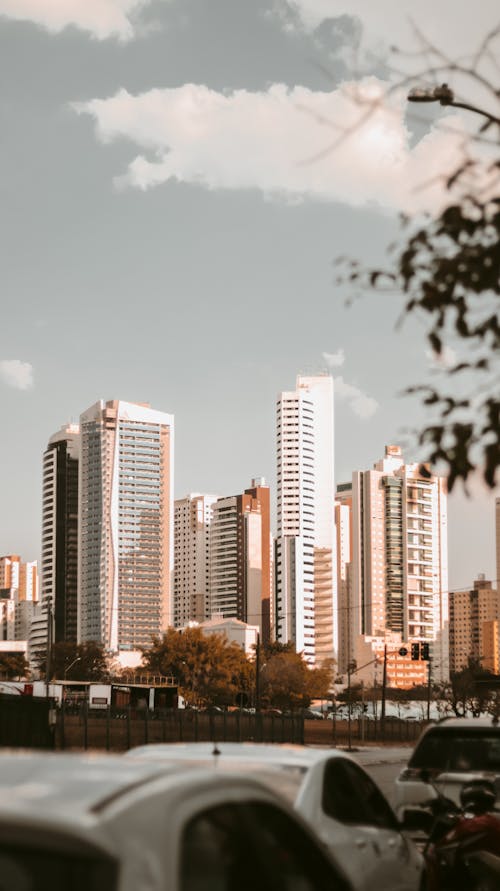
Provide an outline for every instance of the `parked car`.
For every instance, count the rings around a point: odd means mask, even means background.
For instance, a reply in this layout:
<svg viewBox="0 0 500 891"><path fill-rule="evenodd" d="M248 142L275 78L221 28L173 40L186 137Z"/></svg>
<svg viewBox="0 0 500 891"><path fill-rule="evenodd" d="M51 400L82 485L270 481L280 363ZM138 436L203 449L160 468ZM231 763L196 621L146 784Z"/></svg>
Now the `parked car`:
<svg viewBox="0 0 500 891"><path fill-rule="evenodd" d="M386 891L419 891L422 879L423 861L414 844L405 837L391 808L381 792L366 772L353 758L341 751L310 749L298 746L245 743L188 743L184 744L153 744L132 749L124 757L128 760L140 759L169 765L190 762L199 766L211 765L219 777L236 767L247 775L256 775L274 790L284 796L311 825L350 879L357 891L367 891L379 886Z"/></svg>
<svg viewBox="0 0 500 891"><path fill-rule="evenodd" d="M435 791L428 781L430 779L442 793L458 805L460 801L460 791L463 785L473 779L483 776L495 779L497 791L497 804L500 791L500 725L492 718L447 718L437 724L429 726L421 736L406 766L396 779L395 804L397 814L402 818L407 806L415 806L434 797Z"/></svg>
<svg viewBox="0 0 500 891"><path fill-rule="evenodd" d="M226 891L327 891L356 891L304 823L266 787L254 779L235 774L219 776L212 771L187 769L177 764L170 770L156 763L105 755L88 756L47 753L0 754L0 885L10 891L138 891L209 891L216 888Z"/></svg>

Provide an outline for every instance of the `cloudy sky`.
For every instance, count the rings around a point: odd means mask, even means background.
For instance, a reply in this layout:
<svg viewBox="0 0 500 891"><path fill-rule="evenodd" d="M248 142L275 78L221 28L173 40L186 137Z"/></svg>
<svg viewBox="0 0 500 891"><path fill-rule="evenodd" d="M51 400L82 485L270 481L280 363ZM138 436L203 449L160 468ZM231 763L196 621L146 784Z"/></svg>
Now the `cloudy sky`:
<svg viewBox="0 0 500 891"><path fill-rule="evenodd" d="M399 395L405 387L440 373L426 352L422 327L413 322L394 330L403 303L398 297L367 294L347 306L348 291L336 284L335 257L348 254L379 264L399 230L398 213L436 209L442 197L437 174L452 161L467 120L428 110L417 119L408 114L404 90L396 89L390 45L416 49L419 29L454 57L470 53L499 17L497 0L431 0L222 0L0 0L0 234L1 254L0 379L0 553L19 552L28 560L39 556L41 458L48 436L99 398L145 401L176 416L176 495L190 491L239 492L258 474L274 480L274 408L277 391L293 387L296 374L329 369L336 379L336 478L344 482L354 469L370 467L390 441L404 444L408 457L416 458L411 430L425 419L417 403ZM477 487L474 499L454 495L450 508L450 585L465 588L480 570L493 577L493 500Z"/></svg>

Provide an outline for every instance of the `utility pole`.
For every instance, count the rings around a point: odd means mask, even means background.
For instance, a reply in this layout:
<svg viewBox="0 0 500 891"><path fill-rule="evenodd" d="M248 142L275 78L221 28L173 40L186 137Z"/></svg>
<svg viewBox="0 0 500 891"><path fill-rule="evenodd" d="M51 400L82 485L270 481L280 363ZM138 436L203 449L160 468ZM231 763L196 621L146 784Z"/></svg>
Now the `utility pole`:
<svg viewBox="0 0 500 891"><path fill-rule="evenodd" d="M256 649L255 672L256 670L255 679L255 707L256 713L260 712L260 634L261 633L257 632L256 643Z"/></svg>
<svg viewBox="0 0 500 891"><path fill-rule="evenodd" d="M47 610L47 640L46 663L46 698L49 699L49 691L50 679L52 671L52 639L53 635L52 620L52 600L50 596L46 596Z"/></svg>
<svg viewBox="0 0 500 891"><path fill-rule="evenodd" d="M381 721L383 722L385 718L386 712L386 706L387 684L387 645L384 645L383 675L382 682L381 712Z"/></svg>
<svg viewBox="0 0 500 891"><path fill-rule="evenodd" d="M430 721L430 707L431 703L432 681L432 659L429 655L428 666L427 691L427 721Z"/></svg>

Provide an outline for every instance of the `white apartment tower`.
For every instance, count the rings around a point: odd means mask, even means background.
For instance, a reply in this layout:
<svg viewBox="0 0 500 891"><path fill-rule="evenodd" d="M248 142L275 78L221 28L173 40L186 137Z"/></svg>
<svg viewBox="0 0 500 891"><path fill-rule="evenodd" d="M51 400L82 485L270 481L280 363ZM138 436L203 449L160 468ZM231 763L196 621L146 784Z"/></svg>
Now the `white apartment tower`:
<svg viewBox="0 0 500 891"><path fill-rule="evenodd" d="M80 420L81 449L79 482L78 640L102 642L110 652L136 650L151 643L151 638L173 624L172 593L173 559L173 512L174 420L172 415L154 410L149 405L117 401L98 402L82 414Z"/></svg>
<svg viewBox="0 0 500 891"><path fill-rule="evenodd" d="M348 602L339 605L348 613L349 627L344 636L350 640L351 652L339 654L342 665L355 656L356 641L360 636L378 638L398 634L403 642L422 641L431 643L434 676L445 678L448 673L447 625L448 621L447 517L446 481L430 473L419 464L405 464L400 447L387 445L384 458L375 464L372 470L353 472L351 494L343 492L343 502L352 502L352 560Z"/></svg>
<svg viewBox="0 0 500 891"><path fill-rule="evenodd" d="M211 617L210 603L210 528L213 517L213 507L217 499L217 495L194 493L175 501L174 506L174 623L175 627L182 628L191 621L204 622Z"/></svg>
<svg viewBox="0 0 500 891"><path fill-rule="evenodd" d="M275 563L276 571L276 638L282 642L293 641L297 651L303 651L309 662L332 658L337 650L334 500L334 428L333 379L328 373L310 377L298 376L295 391L281 392L277 404L277 532Z"/></svg>

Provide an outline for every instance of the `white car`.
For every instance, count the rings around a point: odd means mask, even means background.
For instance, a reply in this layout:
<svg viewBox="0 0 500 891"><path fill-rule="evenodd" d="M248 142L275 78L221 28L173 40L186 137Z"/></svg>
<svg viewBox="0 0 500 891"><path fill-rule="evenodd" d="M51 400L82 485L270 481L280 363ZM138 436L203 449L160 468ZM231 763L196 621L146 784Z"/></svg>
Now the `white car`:
<svg viewBox="0 0 500 891"><path fill-rule="evenodd" d="M18 753L0 754L0 887L13 891L173 891L355 891L308 828L274 793L256 780L235 774L215 777L213 770L192 770L175 765L171 770L152 762L126 760L121 756Z"/></svg>
<svg viewBox="0 0 500 891"><path fill-rule="evenodd" d="M406 766L397 778L395 788L396 811L402 820L407 807L418 805L435 797L434 785L444 795L459 804L461 787L467 782L480 776L493 780L497 786L497 807L500 790L500 725L490 718L449 718L428 727L421 736Z"/></svg>
<svg viewBox="0 0 500 891"><path fill-rule="evenodd" d="M226 770L238 769L257 776L274 790L285 796L314 829L321 840L329 849L358 891L371 891L374 887L388 891L420 891L423 869L422 857L412 842L405 837L390 806L381 792L366 772L353 758L341 751L310 749L297 746L247 743L189 743L185 744L153 744L132 749L124 756L128 761L140 759L170 764L188 761L199 766L211 764L221 778Z"/></svg>

